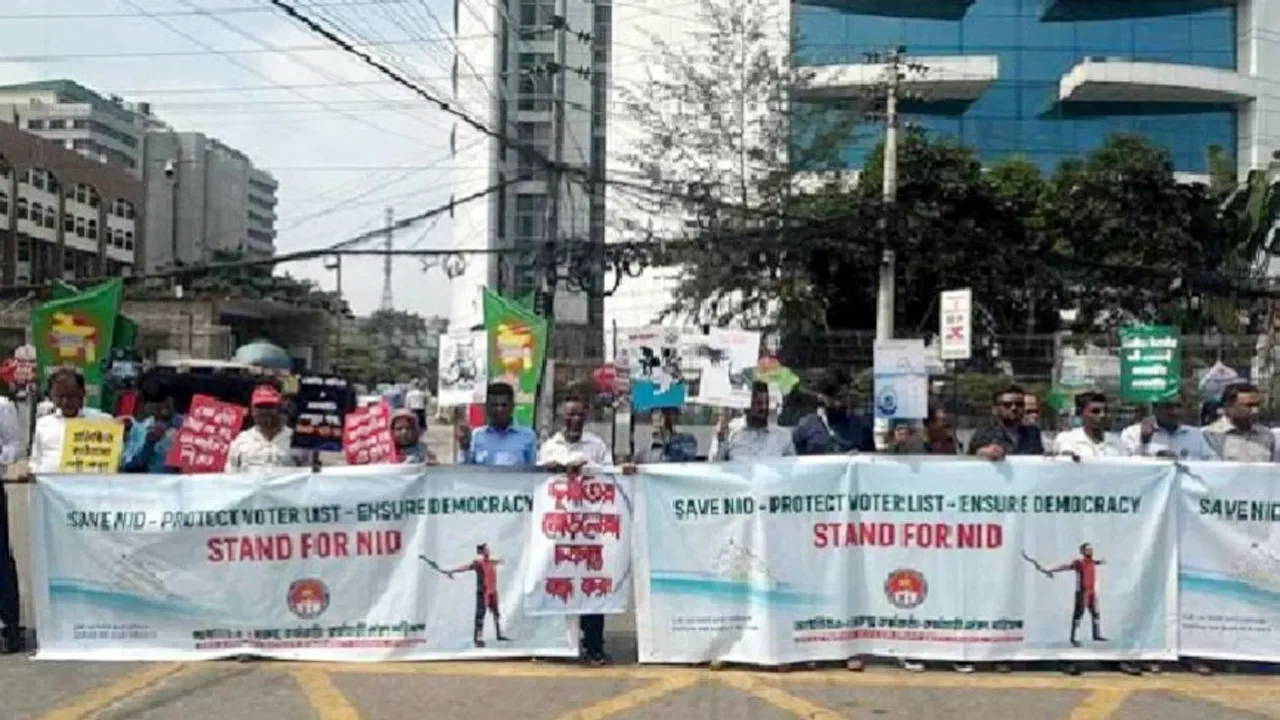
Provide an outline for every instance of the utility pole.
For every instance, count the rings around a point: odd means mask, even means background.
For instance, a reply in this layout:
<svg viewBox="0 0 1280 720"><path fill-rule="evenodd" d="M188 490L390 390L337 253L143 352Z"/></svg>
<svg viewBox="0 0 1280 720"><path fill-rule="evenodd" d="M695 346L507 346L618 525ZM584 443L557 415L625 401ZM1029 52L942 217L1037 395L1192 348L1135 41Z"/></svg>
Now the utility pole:
<svg viewBox="0 0 1280 720"><path fill-rule="evenodd" d="M384 258L383 275L383 286L380 306L383 311L390 311L394 307L392 287L392 256L389 252ZM385 211L385 249L390 252L393 248L394 228L394 209L389 207Z"/></svg>
<svg viewBox="0 0 1280 720"><path fill-rule="evenodd" d="M902 47L888 53L886 60L887 83L885 102L885 136L884 140L882 200L884 205L881 223L885 243L879 268L877 295L876 340L889 340L894 338L895 332L896 255L890 244L892 240L890 224L897 192L898 170L898 105L904 55Z"/></svg>

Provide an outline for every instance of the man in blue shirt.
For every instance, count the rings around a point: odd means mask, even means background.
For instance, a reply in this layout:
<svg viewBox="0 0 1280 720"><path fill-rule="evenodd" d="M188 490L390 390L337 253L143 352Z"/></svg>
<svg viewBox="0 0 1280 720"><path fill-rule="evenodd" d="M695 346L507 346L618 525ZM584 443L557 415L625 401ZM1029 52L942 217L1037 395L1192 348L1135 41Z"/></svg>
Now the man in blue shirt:
<svg viewBox="0 0 1280 720"><path fill-rule="evenodd" d="M829 371L821 387L822 405L817 411L802 419L793 432L793 442L796 454L801 456L816 455L845 454L852 452L875 452L875 446L872 425L853 412L850 406L851 384L848 375L842 369L834 368Z"/></svg>
<svg viewBox="0 0 1280 720"><path fill-rule="evenodd" d="M144 419L134 423L130 429L125 443L123 455L124 471L130 473L163 474L173 472L165 463L171 442L182 422L182 417L175 413L173 399L162 387L143 388Z"/></svg>
<svg viewBox="0 0 1280 720"><path fill-rule="evenodd" d="M535 467L537 462L538 437L531 429L515 426L512 421L514 406L514 390L510 384L498 382L489 385L487 389L486 406L487 424L473 432L465 457L465 464L507 467Z"/></svg>

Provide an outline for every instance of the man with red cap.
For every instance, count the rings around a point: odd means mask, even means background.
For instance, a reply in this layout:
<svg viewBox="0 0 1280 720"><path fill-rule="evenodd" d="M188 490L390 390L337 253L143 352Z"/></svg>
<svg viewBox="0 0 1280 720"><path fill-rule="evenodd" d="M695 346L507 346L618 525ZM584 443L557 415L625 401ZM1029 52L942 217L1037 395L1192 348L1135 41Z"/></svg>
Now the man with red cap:
<svg viewBox="0 0 1280 720"><path fill-rule="evenodd" d="M248 472L266 469L296 467L304 464L300 453L291 447L292 431L285 426L281 393L272 385L260 385L253 390L250 403L253 426L241 432L230 445L224 472Z"/></svg>

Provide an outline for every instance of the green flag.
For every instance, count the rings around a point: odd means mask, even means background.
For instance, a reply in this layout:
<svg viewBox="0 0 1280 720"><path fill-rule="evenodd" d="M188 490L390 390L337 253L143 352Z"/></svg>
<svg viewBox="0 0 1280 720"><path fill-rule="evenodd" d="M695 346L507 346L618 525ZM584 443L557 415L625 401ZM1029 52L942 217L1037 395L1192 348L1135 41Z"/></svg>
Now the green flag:
<svg viewBox="0 0 1280 720"><path fill-rule="evenodd" d="M32 344L36 351L38 376L42 385L57 367L72 367L83 373L87 389L86 406L101 408L104 366L114 342L116 321L123 295L123 281L114 279L85 291L67 295L67 287L55 287L56 298L34 310L31 316L31 330Z"/></svg>
<svg viewBox="0 0 1280 720"><path fill-rule="evenodd" d="M518 305L532 312L536 312L536 294L533 290L517 297L513 299Z"/></svg>
<svg viewBox="0 0 1280 720"><path fill-rule="evenodd" d="M483 308L488 347L488 373L490 382L506 382L514 388L516 406L514 416L516 424L531 427L546 349L547 321L520 304L484 288L483 293Z"/></svg>

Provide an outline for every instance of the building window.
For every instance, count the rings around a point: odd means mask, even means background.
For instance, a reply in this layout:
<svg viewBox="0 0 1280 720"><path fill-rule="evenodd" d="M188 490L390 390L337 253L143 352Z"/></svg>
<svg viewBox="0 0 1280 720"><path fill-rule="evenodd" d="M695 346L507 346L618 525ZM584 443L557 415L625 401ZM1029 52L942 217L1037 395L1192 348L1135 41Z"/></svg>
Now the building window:
<svg viewBox="0 0 1280 720"><path fill-rule="evenodd" d="M45 124L43 119L28 119L26 124L28 129L35 130L41 130L45 128Z"/></svg>
<svg viewBox="0 0 1280 720"><path fill-rule="evenodd" d="M56 208L50 207L46 209L44 221L44 227L51 229L56 228L57 213Z"/></svg>
<svg viewBox="0 0 1280 720"><path fill-rule="evenodd" d="M90 186L87 189L88 205L92 208L98 208L100 204L100 196L94 188Z"/></svg>
<svg viewBox="0 0 1280 720"><path fill-rule="evenodd" d="M47 126L49 130L59 130L66 129L66 121L63 119L50 119Z"/></svg>
<svg viewBox="0 0 1280 720"><path fill-rule="evenodd" d="M38 189L44 190L46 186L45 182L44 171L38 170L32 172L31 181L32 186Z"/></svg>
<svg viewBox="0 0 1280 720"><path fill-rule="evenodd" d="M30 184L31 174L29 170L24 170L20 175L18 180L19 184Z"/></svg>
<svg viewBox="0 0 1280 720"><path fill-rule="evenodd" d="M97 221L93 219L88 219L86 226L86 235L88 239L97 239Z"/></svg>
<svg viewBox="0 0 1280 720"><path fill-rule="evenodd" d="M124 234L123 230L119 228L115 228L113 234L113 245L117 247L124 247Z"/></svg>
<svg viewBox="0 0 1280 720"><path fill-rule="evenodd" d="M32 223L43 226L43 207L41 203L35 202L30 204L29 217Z"/></svg>
<svg viewBox="0 0 1280 720"><path fill-rule="evenodd" d="M82 118L78 118L73 120L72 124L73 128L78 129L86 129L90 126L88 120Z"/></svg>
<svg viewBox="0 0 1280 720"><path fill-rule="evenodd" d="M46 188L49 192L57 194L61 192L61 187L55 176L48 172L46 179L47 186Z"/></svg>
<svg viewBox="0 0 1280 720"><path fill-rule="evenodd" d="M548 66L554 59L553 55L546 53L520 53L518 57L519 84L518 109L532 111L550 111L553 82L547 71Z"/></svg>
<svg viewBox="0 0 1280 720"><path fill-rule="evenodd" d="M79 237L85 237L85 225L84 218L80 217L75 217L75 235Z"/></svg>
<svg viewBox="0 0 1280 720"><path fill-rule="evenodd" d="M68 213L64 213L63 218L63 229L65 233L74 233L74 217Z"/></svg>
<svg viewBox="0 0 1280 720"><path fill-rule="evenodd" d="M125 251L132 251L134 247L134 241L133 239L134 233L130 231L125 231L124 247Z"/></svg>
<svg viewBox="0 0 1280 720"><path fill-rule="evenodd" d="M30 262L31 258L31 241L27 236L19 234L17 244L17 262Z"/></svg>
<svg viewBox="0 0 1280 720"><path fill-rule="evenodd" d="M16 213L17 219L24 220L29 218L29 208L28 201L24 198L19 197L16 202Z"/></svg>
<svg viewBox="0 0 1280 720"><path fill-rule="evenodd" d="M77 184L75 190L75 200L84 205L87 201L87 187L83 184Z"/></svg>
<svg viewBox="0 0 1280 720"><path fill-rule="evenodd" d="M9 211L9 206L7 193L0 191L0 216L4 216L7 218Z"/></svg>
<svg viewBox="0 0 1280 720"><path fill-rule="evenodd" d="M63 269L67 272L75 272L76 268L76 260L77 252L68 248L64 248L63 255Z"/></svg>
<svg viewBox="0 0 1280 720"><path fill-rule="evenodd" d="M132 203L125 201L121 201L122 209L122 217L129 220L135 219L135 209Z"/></svg>
<svg viewBox="0 0 1280 720"><path fill-rule="evenodd" d="M538 240L544 238L546 231L546 218L547 196L542 194L520 194L516 196L515 226L515 236L517 240Z"/></svg>

